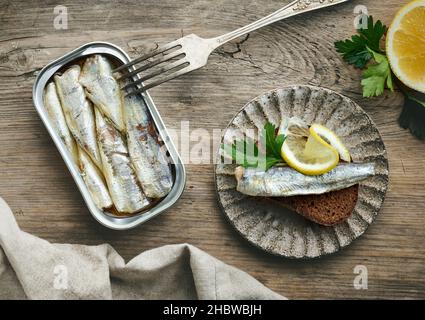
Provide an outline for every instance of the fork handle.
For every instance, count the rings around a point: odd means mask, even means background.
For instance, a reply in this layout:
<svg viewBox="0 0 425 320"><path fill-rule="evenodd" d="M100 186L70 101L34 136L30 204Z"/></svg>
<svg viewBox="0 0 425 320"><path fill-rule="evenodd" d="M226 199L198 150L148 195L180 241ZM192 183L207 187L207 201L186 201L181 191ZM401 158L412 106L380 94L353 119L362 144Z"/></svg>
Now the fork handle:
<svg viewBox="0 0 425 320"><path fill-rule="evenodd" d="M227 42L258 29L283 19L303 13L326 7L334 5L348 1L349 0L295 0L282 8L269 15L250 24L228 33L219 37L211 39L215 41L216 47L220 46Z"/></svg>

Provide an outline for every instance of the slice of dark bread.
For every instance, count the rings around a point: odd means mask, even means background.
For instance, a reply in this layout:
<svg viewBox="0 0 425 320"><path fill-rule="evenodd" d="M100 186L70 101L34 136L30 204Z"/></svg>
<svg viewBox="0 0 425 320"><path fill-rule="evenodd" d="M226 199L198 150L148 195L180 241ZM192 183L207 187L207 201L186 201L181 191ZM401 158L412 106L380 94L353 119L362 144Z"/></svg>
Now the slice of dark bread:
<svg viewBox="0 0 425 320"><path fill-rule="evenodd" d="M332 226L341 222L348 218L354 210L358 197L358 185L353 185L355 186L340 190L318 195L309 195L285 197L271 198L276 202L283 206L292 210L312 221L325 226Z"/></svg>

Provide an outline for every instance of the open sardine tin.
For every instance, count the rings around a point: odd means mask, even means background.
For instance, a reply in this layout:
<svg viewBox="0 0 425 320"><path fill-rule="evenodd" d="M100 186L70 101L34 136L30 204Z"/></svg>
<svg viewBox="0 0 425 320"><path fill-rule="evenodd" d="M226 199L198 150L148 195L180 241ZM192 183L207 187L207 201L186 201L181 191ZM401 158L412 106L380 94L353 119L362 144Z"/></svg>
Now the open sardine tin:
<svg viewBox="0 0 425 320"><path fill-rule="evenodd" d="M167 196L148 209L132 216L118 217L98 209L93 200L80 173L78 166L73 160L66 147L52 125L43 102L43 93L47 84L52 78L54 74L70 63L78 61L85 57L95 54L101 54L106 56L118 63L124 64L130 61L129 56L120 48L112 44L104 42L93 42L84 45L74 50L44 67L38 75L33 88L33 100L37 111L67 166L82 195L85 202L94 218L103 225L109 228L117 230L127 230L145 222L165 211L177 202L184 190L186 179L185 169L180 157L167 131L155 105L152 99L148 93L143 93L142 96L151 114L153 120L170 156L172 169L174 177L174 182L173 187Z"/></svg>

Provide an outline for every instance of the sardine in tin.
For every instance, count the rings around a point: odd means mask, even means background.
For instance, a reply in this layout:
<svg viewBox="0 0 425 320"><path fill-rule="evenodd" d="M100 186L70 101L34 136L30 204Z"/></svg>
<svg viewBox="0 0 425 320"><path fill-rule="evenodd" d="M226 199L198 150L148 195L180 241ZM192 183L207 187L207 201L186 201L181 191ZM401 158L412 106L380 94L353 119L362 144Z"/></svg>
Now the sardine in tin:
<svg viewBox="0 0 425 320"><path fill-rule="evenodd" d="M127 217L118 217L105 213L96 207L86 186L81 176L79 169L72 159L70 154L60 138L54 129L47 114L43 101L43 92L46 85L55 73L65 66L84 57L95 54L100 54L108 56L120 63L124 64L130 61L129 56L120 48L112 44L104 42L93 42L84 45L74 50L62 57L52 62L41 70L36 79L33 89L33 100L37 111L60 153L76 183L93 217L100 223L109 228L117 230L127 230L147 221L171 207L180 197L184 190L186 179L185 169L180 157L167 131L152 99L148 93L144 93L142 96L150 111L152 118L167 149L171 160L174 177L174 184L172 189L168 195L154 206L142 213Z"/></svg>

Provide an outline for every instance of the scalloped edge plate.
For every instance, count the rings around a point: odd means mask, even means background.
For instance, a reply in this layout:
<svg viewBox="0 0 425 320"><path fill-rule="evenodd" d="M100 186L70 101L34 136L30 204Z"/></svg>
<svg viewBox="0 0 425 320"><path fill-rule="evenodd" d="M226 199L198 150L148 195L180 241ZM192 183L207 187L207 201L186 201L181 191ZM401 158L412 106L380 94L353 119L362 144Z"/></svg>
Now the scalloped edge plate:
<svg viewBox="0 0 425 320"><path fill-rule="evenodd" d="M384 201L389 182L388 160L385 146L374 122L361 107L349 98L329 89L305 85L294 85L270 91L259 96L246 104L233 118L222 135L222 143L231 137L244 136L248 129L259 130L268 121L278 126L282 117L298 116L309 124L315 122L325 125L338 134L349 150L354 162L375 162L377 174L360 183L358 200L351 216L345 221L333 227L325 227L309 221L297 214L274 204L266 198L252 197L240 193L235 189L236 181L233 175L235 165L222 164L222 155L219 149L215 169L215 179L218 201L223 212L233 227L252 244L271 254L289 258L315 258L334 253L347 246L363 234L375 219Z"/></svg>

